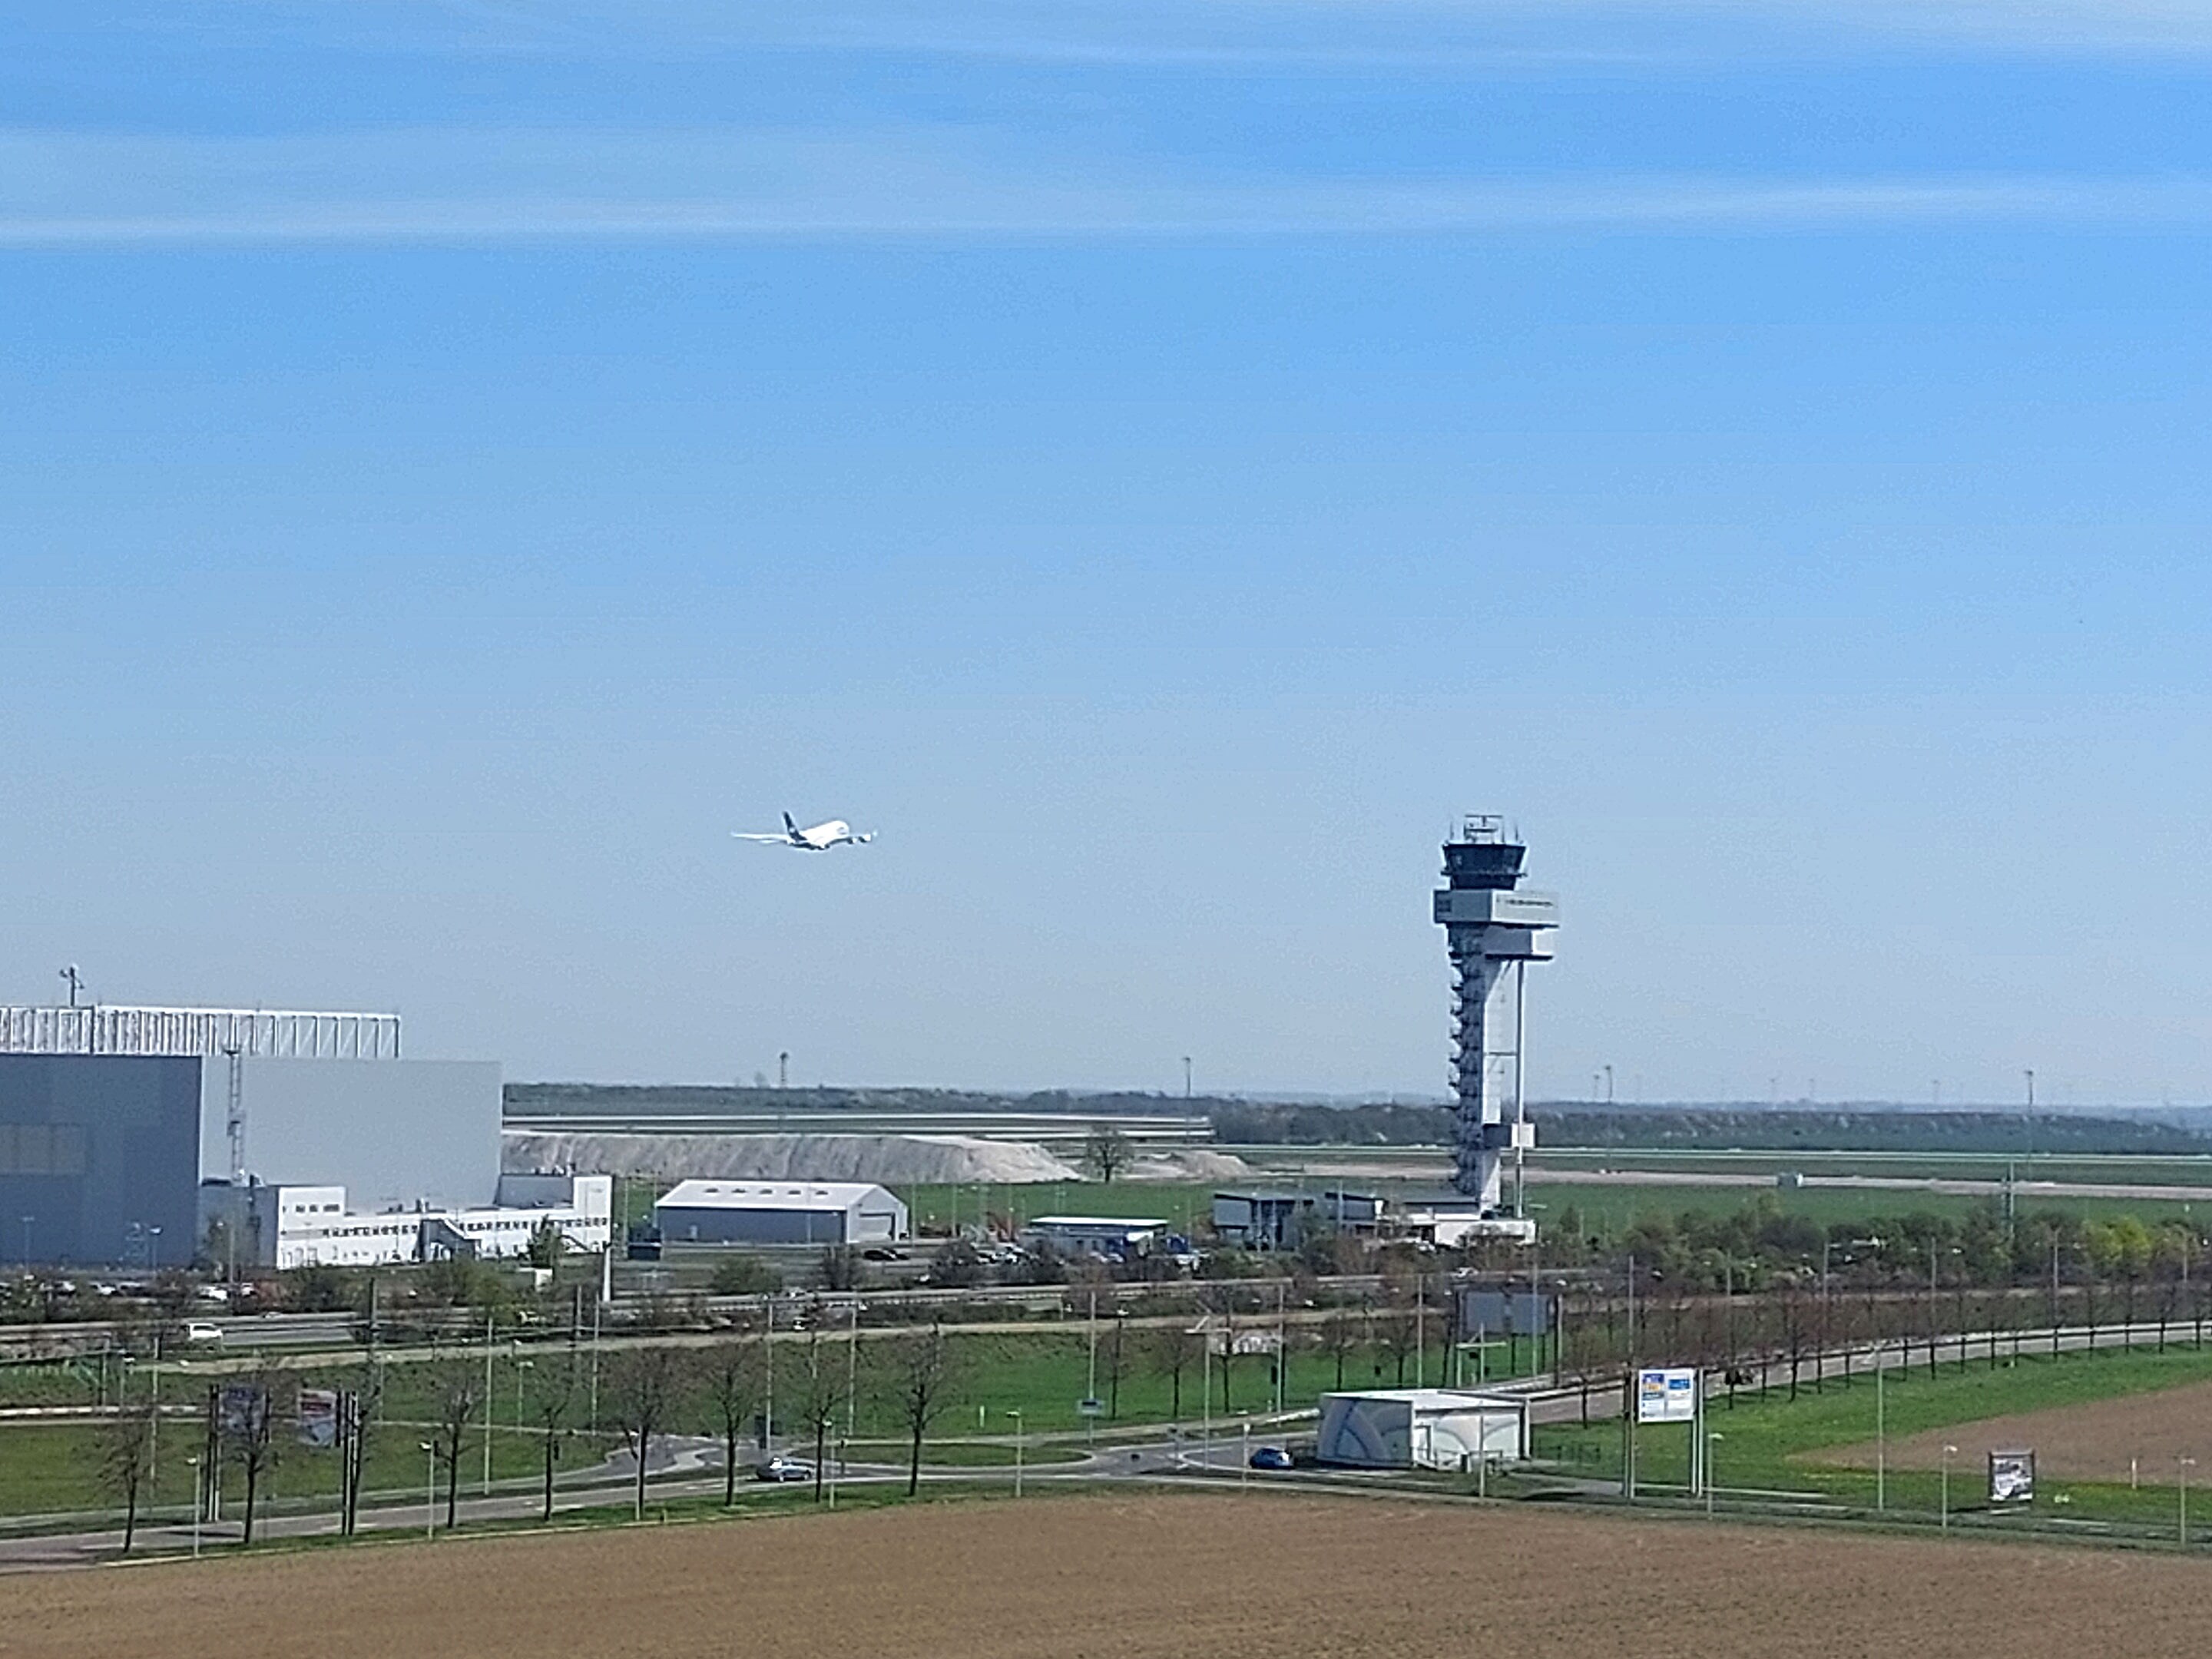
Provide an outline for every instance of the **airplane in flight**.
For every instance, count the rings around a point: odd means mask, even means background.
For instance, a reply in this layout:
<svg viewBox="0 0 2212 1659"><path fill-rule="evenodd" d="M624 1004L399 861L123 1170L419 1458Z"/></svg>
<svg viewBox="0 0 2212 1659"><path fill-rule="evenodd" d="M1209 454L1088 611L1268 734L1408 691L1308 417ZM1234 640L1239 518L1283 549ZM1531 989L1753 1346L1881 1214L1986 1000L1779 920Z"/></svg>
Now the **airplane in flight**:
<svg viewBox="0 0 2212 1659"><path fill-rule="evenodd" d="M782 833L732 832L734 838L767 844L777 844L809 851L823 852L835 846L844 844L863 845L875 839L874 832L855 834L846 821L834 819L805 829L799 828L787 811L782 814L785 828Z"/></svg>

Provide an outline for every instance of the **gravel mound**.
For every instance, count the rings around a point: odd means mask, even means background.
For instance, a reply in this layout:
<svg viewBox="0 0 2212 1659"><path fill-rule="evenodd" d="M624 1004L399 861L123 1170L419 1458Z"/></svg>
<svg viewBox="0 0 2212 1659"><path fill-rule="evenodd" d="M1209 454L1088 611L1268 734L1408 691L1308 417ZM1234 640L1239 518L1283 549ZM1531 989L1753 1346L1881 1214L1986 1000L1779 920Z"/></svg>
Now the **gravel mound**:
<svg viewBox="0 0 2212 1659"><path fill-rule="evenodd" d="M1081 1180L1081 1173L1034 1143L998 1141L957 1136L809 1134L665 1134L510 1131L503 1135L502 1166L509 1174L562 1170L580 1174L647 1175L675 1179L693 1178L867 1182L887 1184L1029 1183Z"/></svg>

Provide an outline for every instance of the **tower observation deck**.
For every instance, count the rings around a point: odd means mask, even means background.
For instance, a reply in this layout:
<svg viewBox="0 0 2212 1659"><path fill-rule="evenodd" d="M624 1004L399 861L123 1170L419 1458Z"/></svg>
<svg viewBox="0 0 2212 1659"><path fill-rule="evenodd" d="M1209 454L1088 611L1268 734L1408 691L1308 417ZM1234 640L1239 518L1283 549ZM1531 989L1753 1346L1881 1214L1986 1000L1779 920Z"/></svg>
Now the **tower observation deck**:
<svg viewBox="0 0 2212 1659"><path fill-rule="evenodd" d="M1434 894L1433 919L1444 927L1455 978L1453 1088L1456 1102L1454 1188L1492 1214L1502 1205L1504 1153L1513 1152L1517 1173L1522 1157L1534 1142L1534 1128L1527 1121L1523 1066L1525 970L1528 962L1552 960L1559 908L1554 894L1519 888L1526 848L1507 837L1500 817L1478 814L1465 818L1456 836L1443 846L1444 886ZM1520 1182L1516 1180L1515 1212L1521 1208Z"/></svg>

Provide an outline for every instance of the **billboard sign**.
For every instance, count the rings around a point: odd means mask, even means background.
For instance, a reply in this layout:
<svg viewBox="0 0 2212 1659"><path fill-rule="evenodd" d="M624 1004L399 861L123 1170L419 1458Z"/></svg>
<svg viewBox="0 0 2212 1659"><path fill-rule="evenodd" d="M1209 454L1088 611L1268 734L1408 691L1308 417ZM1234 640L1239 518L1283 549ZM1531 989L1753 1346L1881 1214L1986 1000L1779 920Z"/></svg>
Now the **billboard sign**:
<svg viewBox="0 0 2212 1659"><path fill-rule="evenodd" d="M2035 1455L2033 1450L1993 1451L1988 1454L1989 1500L1993 1504L2032 1502L2034 1494Z"/></svg>
<svg viewBox="0 0 2212 1659"><path fill-rule="evenodd" d="M299 1391L298 1437L300 1444L313 1449L331 1449L337 1442L339 1395L337 1390L303 1388Z"/></svg>
<svg viewBox="0 0 2212 1659"><path fill-rule="evenodd" d="M1486 1336L1526 1335L1552 1332L1556 1312L1555 1299L1549 1292L1509 1291L1497 1289L1468 1289L1462 1291L1460 1320L1462 1330Z"/></svg>
<svg viewBox="0 0 2212 1659"><path fill-rule="evenodd" d="M1637 1374L1637 1419L1639 1423L1693 1422L1698 1415L1697 1371L1692 1368L1641 1368Z"/></svg>
<svg viewBox="0 0 2212 1659"><path fill-rule="evenodd" d="M221 1387L216 1403L218 1432L232 1439L251 1439L261 1434L267 1422L268 1398L265 1390L250 1384L231 1383Z"/></svg>

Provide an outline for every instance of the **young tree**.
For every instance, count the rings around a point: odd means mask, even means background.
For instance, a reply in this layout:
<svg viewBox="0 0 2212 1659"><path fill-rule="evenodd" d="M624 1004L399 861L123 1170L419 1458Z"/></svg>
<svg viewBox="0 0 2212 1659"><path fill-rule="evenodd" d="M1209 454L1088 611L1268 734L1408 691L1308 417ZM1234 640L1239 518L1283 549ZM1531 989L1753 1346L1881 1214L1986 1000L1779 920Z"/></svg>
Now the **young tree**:
<svg viewBox="0 0 2212 1659"><path fill-rule="evenodd" d="M929 1428L951 1406L957 1386L956 1362L940 1328L933 1325L927 1332L909 1333L878 1346L875 1357L882 1396L908 1433L909 1446L908 1497L917 1493L923 1441Z"/></svg>
<svg viewBox="0 0 2212 1659"><path fill-rule="evenodd" d="M612 1395L616 1421L635 1460L634 1514L642 1520L645 1504L649 1451L653 1437L663 1431L680 1393L685 1369L683 1354L672 1348L655 1346L635 1348L623 1355L614 1369Z"/></svg>
<svg viewBox="0 0 2212 1659"><path fill-rule="evenodd" d="M1116 1309L1109 1340L1100 1345L1098 1351L1098 1370L1107 1389L1107 1414L1109 1421L1118 1420L1118 1398L1121 1383L1130 1369L1129 1358L1125 1347L1126 1310Z"/></svg>
<svg viewBox="0 0 2212 1659"><path fill-rule="evenodd" d="M1392 1306L1379 1312L1374 1321L1375 1338L1382 1353L1391 1361L1394 1370L1394 1387L1404 1388L1406 1364L1414 1352L1419 1334L1415 1311L1409 1307Z"/></svg>
<svg viewBox="0 0 2212 1659"><path fill-rule="evenodd" d="M1351 1310L1339 1309L1329 1313L1322 1322L1320 1328L1320 1346L1322 1352L1334 1360L1335 1389L1341 1391L1344 1386L1344 1370L1347 1358L1358 1346L1360 1334L1360 1320Z"/></svg>
<svg viewBox="0 0 2212 1659"><path fill-rule="evenodd" d="M221 1454L240 1468L245 1485L242 1542L249 1547L252 1541L259 1491L264 1478L277 1462L282 1442L277 1433L281 1390L292 1381L281 1373L265 1369L222 1384L216 1391L217 1434Z"/></svg>
<svg viewBox="0 0 2212 1659"><path fill-rule="evenodd" d="M125 1518L120 1552L127 1555L134 1542L137 1516L142 1497L150 1484L154 1443L154 1407L149 1403L126 1404L100 1423L98 1438L100 1474L103 1485L122 1502Z"/></svg>
<svg viewBox="0 0 2212 1659"><path fill-rule="evenodd" d="M836 1245L825 1248L817 1261L815 1274L818 1288L833 1292L849 1292L861 1288L866 1276L865 1261L859 1250L849 1245Z"/></svg>
<svg viewBox="0 0 2212 1659"><path fill-rule="evenodd" d="M526 1258L532 1267L544 1269L556 1269L568 1244L568 1237L558 1224L549 1218L533 1230L526 1249Z"/></svg>
<svg viewBox="0 0 2212 1659"><path fill-rule="evenodd" d="M1200 1365L1206 1333L1178 1322L1153 1328L1147 1340L1146 1347L1152 1370L1169 1379L1171 1388L1171 1417L1181 1419L1181 1388L1184 1373Z"/></svg>
<svg viewBox="0 0 2212 1659"><path fill-rule="evenodd" d="M468 1429L485 1406L480 1367L465 1359L441 1363L435 1368L431 1378L429 1439L434 1459L446 1474L446 1526L450 1531L457 1523L459 1472Z"/></svg>
<svg viewBox="0 0 2212 1659"><path fill-rule="evenodd" d="M823 1311L818 1305L811 1311L795 1382L794 1410L799 1420L806 1425L813 1436L813 1493L817 1503L823 1496L828 1431L835 1419L836 1404L844 1384L842 1365L835 1363L831 1351L823 1340Z"/></svg>
<svg viewBox="0 0 2212 1659"><path fill-rule="evenodd" d="M713 1293L722 1296L758 1295L776 1292L782 1288L782 1277L771 1264L757 1256L741 1252L732 1252L715 1263L709 1283Z"/></svg>
<svg viewBox="0 0 2212 1659"><path fill-rule="evenodd" d="M555 1471L564 1443L572 1431L568 1424L576 1394L576 1360L573 1354L556 1361L549 1355L534 1366L527 1409L542 1440L542 1520L550 1521L553 1513Z"/></svg>
<svg viewBox="0 0 2212 1659"><path fill-rule="evenodd" d="M725 1472L725 1506L733 1505L736 1486L738 1443L757 1413L763 1395L764 1338L722 1343L709 1352L707 1360L707 1391L723 1442Z"/></svg>
<svg viewBox="0 0 2212 1659"><path fill-rule="evenodd" d="M295 1268L281 1276L282 1293L288 1309L302 1312L332 1312L350 1308L357 1296L349 1274L341 1268L323 1264Z"/></svg>
<svg viewBox="0 0 2212 1659"><path fill-rule="evenodd" d="M1084 1156L1086 1164L1103 1183L1109 1184L1126 1168L1130 1160L1132 1147L1127 1137L1119 1127L1109 1124L1101 1124L1091 1131L1085 1142Z"/></svg>
<svg viewBox="0 0 2212 1659"><path fill-rule="evenodd" d="M933 1288L971 1288L984 1282L988 1275L986 1261L975 1246L965 1239L950 1239L939 1246L933 1255L927 1282Z"/></svg>

